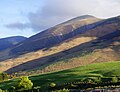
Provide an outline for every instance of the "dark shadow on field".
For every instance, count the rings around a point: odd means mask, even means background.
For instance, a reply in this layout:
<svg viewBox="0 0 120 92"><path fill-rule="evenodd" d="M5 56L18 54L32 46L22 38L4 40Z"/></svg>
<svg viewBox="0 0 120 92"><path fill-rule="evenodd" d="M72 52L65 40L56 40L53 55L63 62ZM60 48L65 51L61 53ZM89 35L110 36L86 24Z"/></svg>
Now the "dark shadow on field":
<svg viewBox="0 0 120 92"><path fill-rule="evenodd" d="M92 52L96 49L101 49L105 48L109 46L113 46L110 44L115 41L119 41L120 43L120 38L119 40L120 34L120 30L117 30L117 31L110 33L99 38L99 39L84 43L80 45L64 51L47 56L37 59L33 60L30 61L19 65L7 70L8 71L4 71L10 74L11 73L22 71L30 70L36 68L51 64L52 63L57 62L61 59L60 58L67 57L69 59L73 57L82 56L88 54ZM120 48L120 44L118 47L118 45L115 47L114 45L114 48L111 48L117 52L119 52L118 49L115 48L118 48ZM118 58L119 59L120 61L120 58ZM104 45L101 45L102 44ZM68 56L70 57L68 57L67 56Z"/></svg>
<svg viewBox="0 0 120 92"><path fill-rule="evenodd" d="M37 86L38 84L47 85L48 83L48 85L53 82L55 81L58 86L59 84L62 85L63 83L74 82L72 81L77 81L77 77L78 79L82 78L82 77L76 74L73 74L72 71L68 70L67 71L61 72L62 71L48 74L44 74L36 76L33 76L29 78L36 84L33 84ZM69 75L68 73L69 71Z"/></svg>

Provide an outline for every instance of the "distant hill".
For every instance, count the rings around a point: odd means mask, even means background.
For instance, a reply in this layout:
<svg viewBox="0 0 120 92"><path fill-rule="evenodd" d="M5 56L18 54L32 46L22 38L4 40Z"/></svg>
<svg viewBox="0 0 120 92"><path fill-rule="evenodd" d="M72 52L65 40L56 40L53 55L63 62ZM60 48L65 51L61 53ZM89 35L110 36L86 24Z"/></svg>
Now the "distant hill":
<svg viewBox="0 0 120 92"><path fill-rule="evenodd" d="M0 68L1 71L5 71L9 73L20 72L20 71L24 72L21 74L28 74L48 72L68 69L76 67L93 63L105 62L112 61L119 61L120 59L120 16L115 17L107 19L101 19L88 15L84 15L86 16L82 16L75 18L63 23L51 28L37 34L16 45L9 50L7 51L3 51L0 55L1 62L0 63L1 67ZM7 59L8 57L12 59ZM25 71L29 70L29 72ZM4 61L1 60L4 59Z"/></svg>
<svg viewBox="0 0 120 92"><path fill-rule="evenodd" d="M0 41L0 51L10 48L14 45L15 45L22 41L26 39L26 37L18 36L12 36L14 37L1 38Z"/></svg>

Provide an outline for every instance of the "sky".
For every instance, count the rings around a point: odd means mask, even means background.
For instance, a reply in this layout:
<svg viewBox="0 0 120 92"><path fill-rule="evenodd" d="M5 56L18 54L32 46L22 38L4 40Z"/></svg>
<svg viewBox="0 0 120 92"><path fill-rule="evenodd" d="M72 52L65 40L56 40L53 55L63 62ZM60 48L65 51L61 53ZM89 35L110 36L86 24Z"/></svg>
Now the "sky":
<svg viewBox="0 0 120 92"><path fill-rule="evenodd" d="M0 38L8 37L13 36L22 36L29 37L42 31L46 29L68 20L75 17L85 15L92 15L96 17L103 18L108 18L120 15L120 0L0 0Z"/></svg>

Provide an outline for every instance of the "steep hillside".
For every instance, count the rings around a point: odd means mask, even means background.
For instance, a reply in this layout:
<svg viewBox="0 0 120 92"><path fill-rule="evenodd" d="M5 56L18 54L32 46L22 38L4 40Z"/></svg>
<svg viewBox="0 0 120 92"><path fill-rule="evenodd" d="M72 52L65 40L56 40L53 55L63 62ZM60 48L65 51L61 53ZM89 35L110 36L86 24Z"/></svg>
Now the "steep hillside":
<svg viewBox="0 0 120 92"><path fill-rule="evenodd" d="M81 26L69 33L75 34L74 36L70 36L70 38L58 44L50 48L50 47L45 49L39 50L35 52L28 53L20 56L16 58L14 58L4 61L0 62L1 67L0 68L1 71L5 71L9 73L17 72L20 71L25 71L34 69L36 71L35 73L39 72L38 73L55 71L67 69L83 65L86 65L92 63L109 61L113 60L117 61L120 60L120 17L116 17L112 18L104 20L90 24ZM46 35L48 36L47 32L49 32L50 31L45 31L30 38L23 42L25 44L27 44L27 42L30 44L28 40L32 39L34 38L39 39L39 35L42 34ZM32 45L27 45L26 49L33 46L34 48L34 44L32 42ZM32 71L27 74L33 74L34 72L35 71L32 72ZM40 40L32 40L36 42L37 41L38 42ZM36 43L36 45L41 45L40 43ZM66 22L62 24L61 25L67 24L66 23ZM44 40L42 40L46 42L48 41ZM52 40L48 42L51 43ZM15 48L14 48L12 53L13 53ZM20 45L19 43L18 48ZM67 36L69 34L68 32ZM42 36L42 35L40 36L41 38ZM21 73L23 74L25 72ZM80 22L83 23L85 22ZM67 32L69 31L68 29Z"/></svg>
<svg viewBox="0 0 120 92"><path fill-rule="evenodd" d="M25 75L29 75L38 73L42 73L56 71L68 69L76 67L93 63L106 62L108 62L112 60L119 61L120 59L120 30L113 32L100 38L99 39L84 43L70 49L54 54L40 58L33 60L30 61L19 65L8 70L6 72L10 73L14 72L30 70L32 69L32 71L27 72L23 72L19 74Z"/></svg>
<svg viewBox="0 0 120 92"><path fill-rule="evenodd" d="M87 29L78 30L80 31L75 31L75 29L78 29L76 28L81 27L89 24L94 23L101 20L101 19L88 15L84 15L86 16L81 16L70 20L64 23L58 25L54 27L50 28L31 37L23 42L22 42L14 47L10 52L10 54L21 54L33 51L35 51L46 48L49 48L55 45L61 43L59 42L63 42L63 41L73 37L81 33Z"/></svg>
<svg viewBox="0 0 120 92"><path fill-rule="evenodd" d="M22 41L26 39L26 37L19 36L15 36L13 37L1 38L0 41L0 51L7 49L11 47L16 44L17 44Z"/></svg>

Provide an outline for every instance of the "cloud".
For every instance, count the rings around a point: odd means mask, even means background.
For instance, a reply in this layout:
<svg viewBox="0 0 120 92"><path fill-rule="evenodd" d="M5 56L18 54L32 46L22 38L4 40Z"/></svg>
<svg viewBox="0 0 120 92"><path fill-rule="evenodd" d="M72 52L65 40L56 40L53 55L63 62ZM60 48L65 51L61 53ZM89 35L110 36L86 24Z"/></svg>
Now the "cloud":
<svg viewBox="0 0 120 92"><path fill-rule="evenodd" d="M71 0L46 0L45 3L46 3L44 7L41 8L43 9L37 9L39 10L34 13L29 13L28 17L30 21L31 25L32 23L32 28L35 30L42 30L53 26L63 22L74 17L82 15L89 14L89 10L90 8L91 10L96 7L94 6L96 5L92 4L92 3L96 3L96 1L92 0L91 1L90 5L89 3L86 8L85 4L89 1L87 0L83 0L85 1L80 2L80 0L73 0L75 1ZM88 9L87 7L89 7L89 9Z"/></svg>
<svg viewBox="0 0 120 92"><path fill-rule="evenodd" d="M74 17L83 15L88 14L93 15L99 17L109 17L116 16L120 14L120 0L44 0L44 5L43 7L38 9L36 12L32 12L28 14L29 23L20 23L8 24L7 27L10 28L16 28L20 29L31 28L34 30L32 31L40 31L48 28L65 21L69 19Z"/></svg>
<svg viewBox="0 0 120 92"><path fill-rule="evenodd" d="M23 23L15 22L17 23L13 23L5 25L5 27L12 29L18 29L22 30L28 28L29 28L29 24L27 23Z"/></svg>

